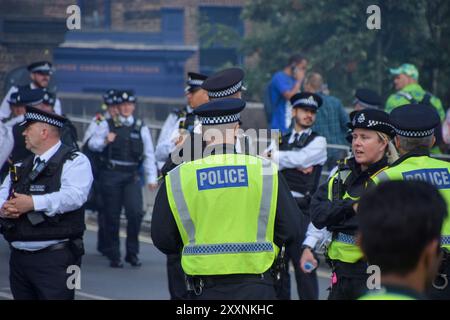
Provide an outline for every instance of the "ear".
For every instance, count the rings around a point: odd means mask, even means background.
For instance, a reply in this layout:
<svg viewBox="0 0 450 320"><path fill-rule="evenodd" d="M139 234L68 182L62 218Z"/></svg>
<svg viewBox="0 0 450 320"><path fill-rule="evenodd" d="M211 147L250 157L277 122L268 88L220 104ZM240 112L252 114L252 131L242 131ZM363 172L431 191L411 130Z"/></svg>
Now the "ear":
<svg viewBox="0 0 450 320"><path fill-rule="evenodd" d="M431 143L429 147L431 148L435 145L436 141L436 139L435 135L433 135Z"/></svg>
<svg viewBox="0 0 450 320"><path fill-rule="evenodd" d="M400 145L398 136L395 136L394 139L395 146L398 151L400 146Z"/></svg>
<svg viewBox="0 0 450 320"><path fill-rule="evenodd" d="M440 248L440 242L436 239L426 245L419 258L418 267L421 263L423 267L430 275L433 279L438 270L441 263L442 255Z"/></svg>

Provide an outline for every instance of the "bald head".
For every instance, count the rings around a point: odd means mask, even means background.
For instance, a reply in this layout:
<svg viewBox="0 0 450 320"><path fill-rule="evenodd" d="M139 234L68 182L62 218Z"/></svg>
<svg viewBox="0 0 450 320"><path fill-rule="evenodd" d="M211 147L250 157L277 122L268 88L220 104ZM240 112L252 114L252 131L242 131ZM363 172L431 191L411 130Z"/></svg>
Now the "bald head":
<svg viewBox="0 0 450 320"><path fill-rule="evenodd" d="M323 77L318 73L313 72L307 75L305 80L305 84L304 86L306 91L311 92L317 92L321 91L323 84Z"/></svg>

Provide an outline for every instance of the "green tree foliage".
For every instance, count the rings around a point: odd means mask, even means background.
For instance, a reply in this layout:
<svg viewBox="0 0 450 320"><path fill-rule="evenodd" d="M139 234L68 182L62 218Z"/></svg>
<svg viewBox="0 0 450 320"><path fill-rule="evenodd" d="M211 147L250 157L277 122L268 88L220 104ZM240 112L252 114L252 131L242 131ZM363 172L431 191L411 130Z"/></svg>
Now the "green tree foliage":
<svg viewBox="0 0 450 320"><path fill-rule="evenodd" d="M285 65L289 56L295 53L302 53L307 56L313 69L323 74L333 94L350 104L355 88L364 86L372 88L380 92L385 97L392 92L392 80L389 76L388 68L395 67L403 63L415 63L421 72L420 81L424 87L444 99L444 103L448 108L450 96L450 0L378 0L355 0L351 1L341 0L253 0L248 2L243 12L243 18L251 22L250 31L242 43L242 50L248 58L248 85L251 98L260 100L264 88L273 73ZM367 7L374 4L381 8L381 30L368 30L366 23L369 16L366 12Z"/></svg>

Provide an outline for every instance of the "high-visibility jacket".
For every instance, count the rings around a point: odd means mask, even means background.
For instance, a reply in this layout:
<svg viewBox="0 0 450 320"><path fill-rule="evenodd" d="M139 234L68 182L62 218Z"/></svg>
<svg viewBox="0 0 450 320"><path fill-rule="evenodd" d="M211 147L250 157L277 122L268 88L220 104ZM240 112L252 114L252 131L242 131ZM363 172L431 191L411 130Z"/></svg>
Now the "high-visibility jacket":
<svg viewBox="0 0 450 320"><path fill-rule="evenodd" d="M274 243L274 231L278 186L278 169L271 161L258 157L242 154L218 154L179 165L166 175L166 186L169 204L182 239L183 245L181 264L185 273L191 275L259 274L265 272L272 266L279 250Z"/></svg>
<svg viewBox="0 0 450 320"><path fill-rule="evenodd" d="M449 217L450 213L450 163L432 158L425 155L419 156L410 156L406 158L398 164L380 172L371 179L376 185L383 181L394 180L419 180L431 183L433 185L438 189L443 197L447 201L448 214L443 224L441 235L441 245L450 251L450 221Z"/></svg>

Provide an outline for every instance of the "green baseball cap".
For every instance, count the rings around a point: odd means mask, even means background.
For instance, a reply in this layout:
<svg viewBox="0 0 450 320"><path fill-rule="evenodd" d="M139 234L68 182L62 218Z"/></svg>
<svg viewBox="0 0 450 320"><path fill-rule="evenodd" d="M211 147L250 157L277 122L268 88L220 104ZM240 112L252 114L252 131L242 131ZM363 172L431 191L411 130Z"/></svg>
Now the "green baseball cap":
<svg viewBox="0 0 450 320"><path fill-rule="evenodd" d="M405 75L409 76L417 81L419 77L419 73L417 68L412 64L403 64L397 68L391 69L390 70L390 74L394 75L405 74Z"/></svg>

